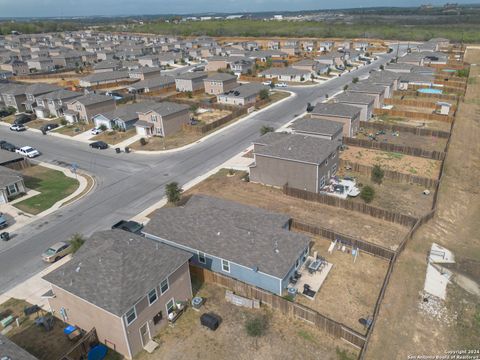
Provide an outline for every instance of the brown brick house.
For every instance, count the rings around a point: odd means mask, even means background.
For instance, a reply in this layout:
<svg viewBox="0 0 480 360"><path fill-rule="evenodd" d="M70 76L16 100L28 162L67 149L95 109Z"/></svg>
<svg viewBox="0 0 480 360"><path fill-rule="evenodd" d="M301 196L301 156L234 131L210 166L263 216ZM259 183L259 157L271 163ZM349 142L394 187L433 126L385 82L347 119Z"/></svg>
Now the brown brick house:
<svg viewBox="0 0 480 360"><path fill-rule="evenodd" d="M51 290L43 296L49 297L49 304L54 315L67 323L88 331L95 327L99 340L125 357L130 360L147 345L151 345L152 339L168 322L168 315L176 310L177 302L189 300L192 296L192 292L188 262L191 254L122 230L108 230L94 233L73 257L70 261L43 277L51 284Z"/></svg>

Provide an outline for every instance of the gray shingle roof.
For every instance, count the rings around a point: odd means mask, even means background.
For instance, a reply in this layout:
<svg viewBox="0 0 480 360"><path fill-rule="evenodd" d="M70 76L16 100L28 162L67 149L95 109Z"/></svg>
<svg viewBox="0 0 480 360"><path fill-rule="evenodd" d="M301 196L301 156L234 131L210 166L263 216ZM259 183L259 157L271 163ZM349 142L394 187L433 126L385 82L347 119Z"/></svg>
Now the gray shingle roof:
<svg viewBox="0 0 480 360"><path fill-rule="evenodd" d="M92 93L76 98L68 103L72 103L77 101L84 105L90 105L106 101L112 101L114 97Z"/></svg>
<svg viewBox="0 0 480 360"><path fill-rule="evenodd" d="M190 258L191 254L172 247L154 242L137 235L121 230L108 230L94 233L73 257L70 261L43 277L47 281L105 310L118 316L125 314L134 304Z"/></svg>
<svg viewBox="0 0 480 360"><path fill-rule="evenodd" d="M360 108L355 106L338 103L320 103L316 105L311 113L313 115L332 116L353 118L361 112Z"/></svg>
<svg viewBox="0 0 480 360"><path fill-rule="evenodd" d="M0 149L0 165L7 164L7 163L19 161L24 159L25 158L21 155L5 150Z"/></svg>
<svg viewBox="0 0 480 360"><path fill-rule="evenodd" d="M373 84L373 83L366 81L368 80L364 80L354 84L350 84L348 87L347 92L358 92L371 93L380 94L384 92L386 88L382 85Z"/></svg>
<svg viewBox="0 0 480 360"><path fill-rule="evenodd" d="M102 81L115 80L124 79L128 79L129 75L128 71L107 71L105 72L96 73L89 75L88 75L80 79L80 81L97 82Z"/></svg>
<svg viewBox="0 0 480 360"><path fill-rule="evenodd" d="M0 335L0 357L2 358L6 357L6 359L17 360L38 360L38 359L16 344L4 335Z"/></svg>
<svg viewBox="0 0 480 360"><path fill-rule="evenodd" d="M26 94L39 95L55 91L61 90L62 88L58 86L53 84L43 83L37 83L28 86L25 91Z"/></svg>
<svg viewBox="0 0 480 360"><path fill-rule="evenodd" d="M364 104L369 104L373 103L375 99L374 95L370 95L362 93L346 93L344 92L334 97L336 98L333 98L339 102L339 103Z"/></svg>
<svg viewBox="0 0 480 360"><path fill-rule="evenodd" d="M139 111L139 113L146 113L150 111L153 111L157 113L161 116L167 116L175 113L181 111L185 111L183 110L189 109L189 106L185 104L180 104L172 102L170 102L164 101L166 102L155 103L145 107L143 111Z"/></svg>
<svg viewBox="0 0 480 360"><path fill-rule="evenodd" d="M194 195L184 207L170 208L164 208L157 210L143 230L144 234L150 234L205 253L214 256L239 264L251 269L257 268L262 272L283 279L296 260L309 243L310 239L305 235L288 231L282 228L289 220L289 216L270 212L262 209L204 195Z"/></svg>
<svg viewBox="0 0 480 360"><path fill-rule="evenodd" d="M260 155L314 164L321 164L327 159L329 155L335 151L338 146L338 143L334 141L306 135L294 134L289 134L286 136L280 133L271 133L266 141L270 142L266 146L262 146L255 149L255 154ZM254 143L262 144L261 138Z"/></svg>
<svg viewBox="0 0 480 360"><path fill-rule="evenodd" d="M268 87L262 84L258 83L249 83L245 84L242 84L239 86L223 94L218 95L223 96L239 98L246 98L255 95L259 94L261 90L266 89L268 89Z"/></svg>
<svg viewBox="0 0 480 360"><path fill-rule="evenodd" d="M187 80L202 79L207 77L208 75L208 73L204 72L185 72L187 73L180 74L176 76L176 79L183 80Z"/></svg>
<svg viewBox="0 0 480 360"><path fill-rule="evenodd" d="M294 131L298 131L315 134L331 136L335 135L340 132L342 132L343 126L340 122L333 121L327 120L315 119L307 118L299 119L293 123L292 128Z"/></svg>
<svg viewBox="0 0 480 360"><path fill-rule="evenodd" d="M238 78L236 76L228 73L216 73L212 75L203 80L206 81L225 81L234 79Z"/></svg>
<svg viewBox="0 0 480 360"><path fill-rule="evenodd" d="M9 168L3 167L5 166L0 166L0 188L4 188L7 186L17 182L23 179L23 178L20 173L16 171Z"/></svg>
<svg viewBox="0 0 480 360"><path fill-rule="evenodd" d="M160 87L166 87L166 86L175 84L175 80L174 77L166 75L162 75L153 78L149 78L145 80L137 82L128 86L128 88L137 89L153 88Z"/></svg>
<svg viewBox="0 0 480 360"><path fill-rule="evenodd" d="M157 105L153 101L151 102L143 102L119 106L113 111L99 114L95 116L102 115L108 119L113 120L117 119L122 120L125 122L133 120L138 119L138 112L142 112L151 107Z"/></svg>

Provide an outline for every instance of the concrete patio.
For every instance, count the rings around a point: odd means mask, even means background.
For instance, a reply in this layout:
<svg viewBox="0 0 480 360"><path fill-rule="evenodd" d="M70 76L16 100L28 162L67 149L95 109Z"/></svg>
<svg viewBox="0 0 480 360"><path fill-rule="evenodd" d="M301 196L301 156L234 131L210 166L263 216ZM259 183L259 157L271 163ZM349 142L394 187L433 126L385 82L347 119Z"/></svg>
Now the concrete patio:
<svg viewBox="0 0 480 360"><path fill-rule="evenodd" d="M313 256L309 256L306 261L302 266L299 271L301 275L296 284L290 284L290 286L297 290L297 294L300 296L304 296L312 300L314 299L328 275L333 266L334 265L325 261L324 265L318 270L311 273L306 265L316 260ZM315 292L315 295L312 297L303 294L304 286L305 284L309 285L311 290Z"/></svg>

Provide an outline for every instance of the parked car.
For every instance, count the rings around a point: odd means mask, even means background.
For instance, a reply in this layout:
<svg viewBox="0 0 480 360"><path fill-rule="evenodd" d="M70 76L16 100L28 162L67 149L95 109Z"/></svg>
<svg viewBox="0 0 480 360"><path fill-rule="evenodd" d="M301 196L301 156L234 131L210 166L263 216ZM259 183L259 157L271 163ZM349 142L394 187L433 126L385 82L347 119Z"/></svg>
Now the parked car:
<svg viewBox="0 0 480 360"><path fill-rule="evenodd" d="M89 146L96 149L107 149L109 147L108 144L102 141L95 141L97 142L90 143Z"/></svg>
<svg viewBox="0 0 480 360"><path fill-rule="evenodd" d="M15 116L14 124L24 124L29 122L33 120L33 116L28 114L19 114Z"/></svg>
<svg viewBox="0 0 480 360"><path fill-rule="evenodd" d="M40 155L40 152L34 148L29 146L25 146L16 150L15 152L21 155L25 156L29 158L33 158Z"/></svg>
<svg viewBox="0 0 480 360"><path fill-rule="evenodd" d="M10 126L10 130L13 131L19 132L21 131L25 131L26 129L26 127L22 124L13 124Z"/></svg>
<svg viewBox="0 0 480 360"><path fill-rule="evenodd" d="M112 226L112 229L120 229L128 232L135 233L139 234L140 232L143 228L143 224L133 221L121 220Z"/></svg>
<svg viewBox="0 0 480 360"><path fill-rule="evenodd" d="M7 220L6 219L3 213L0 213L0 229L2 229L8 226Z"/></svg>
<svg viewBox="0 0 480 360"><path fill-rule="evenodd" d="M43 132L49 131L54 129L58 127L59 127L59 125L55 123L48 123L50 124L46 124L40 127L40 130Z"/></svg>
<svg viewBox="0 0 480 360"><path fill-rule="evenodd" d="M261 83L264 85L269 86L273 83L270 81L265 81Z"/></svg>
<svg viewBox="0 0 480 360"><path fill-rule="evenodd" d="M288 86L285 82L281 82L274 85L277 87L286 87Z"/></svg>
<svg viewBox="0 0 480 360"><path fill-rule="evenodd" d="M92 136L93 135L97 135L103 132L103 130L99 127L95 127L97 128L93 128L91 131Z"/></svg>
<svg viewBox="0 0 480 360"><path fill-rule="evenodd" d="M14 152L18 149L17 148L16 146L12 144L2 140L1 142L0 140L0 148L4 150L11 151L9 152Z"/></svg>
<svg viewBox="0 0 480 360"><path fill-rule="evenodd" d="M65 242L58 242L43 252L42 256L42 260L49 263L53 263L53 262L57 261L71 252L72 249L70 244Z"/></svg>
<svg viewBox="0 0 480 360"><path fill-rule="evenodd" d="M0 108L0 118L2 118L10 115L11 113L6 109L2 108L1 110Z"/></svg>

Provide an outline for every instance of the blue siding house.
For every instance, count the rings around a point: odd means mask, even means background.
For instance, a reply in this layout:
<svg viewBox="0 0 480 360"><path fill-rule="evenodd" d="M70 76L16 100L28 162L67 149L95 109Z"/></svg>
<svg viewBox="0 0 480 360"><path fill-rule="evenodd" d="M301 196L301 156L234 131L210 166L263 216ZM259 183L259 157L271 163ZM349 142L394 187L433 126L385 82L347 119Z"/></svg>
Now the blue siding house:
<svg viewBox="0 0 480 360"><path fill-rule="evenodd" d="M146 237L192 253L191 263L225 275L281 296L288 285L290 277L305 262L309 249L310 237L301 234L288 231L290 218L286 215L269 212L265 210L203 195L194 195L184 207L158 209L143 230Z"/></svg>

